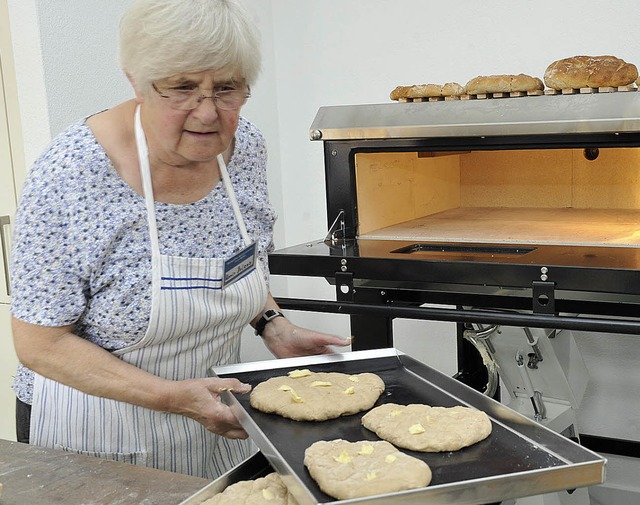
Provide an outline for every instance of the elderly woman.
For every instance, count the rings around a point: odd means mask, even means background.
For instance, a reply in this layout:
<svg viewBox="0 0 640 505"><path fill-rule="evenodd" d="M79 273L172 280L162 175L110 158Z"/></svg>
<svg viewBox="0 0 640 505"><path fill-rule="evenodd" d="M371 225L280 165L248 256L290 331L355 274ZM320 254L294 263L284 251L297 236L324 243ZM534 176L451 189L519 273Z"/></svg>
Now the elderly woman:
<svg viewBox="0 0 640 505"><path fill-rule="evenodd" d="M239 6L233 0L136 0L121 20L121 64L135 91L135 98L78 122L57 137L32 168L20 202L15 233L12 272L12 309L15 346L21 363L14 385L18 398L18 431L30 430L30 443L210 478L218 476L247 456L246 434L219 395L223 389L245 394L250 388L234 379L207 378L209 366L239 361L241 330L251 323L274 356L283 357L331 352L331 345L347 345L344 339L296 327L283 316L268 291L267 253L272 245L272 228L275 217L267 196L264 139L256 127L238 115L257 76L260 60L256 32Z"/></svg>

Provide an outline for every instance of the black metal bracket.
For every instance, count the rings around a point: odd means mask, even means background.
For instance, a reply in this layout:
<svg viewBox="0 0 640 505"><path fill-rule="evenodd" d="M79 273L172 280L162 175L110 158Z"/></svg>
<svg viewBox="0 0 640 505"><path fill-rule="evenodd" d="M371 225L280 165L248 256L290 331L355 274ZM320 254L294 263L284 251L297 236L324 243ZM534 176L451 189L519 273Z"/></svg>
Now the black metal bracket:
<svg viewBox="0 0 640 505"><path fill-rule="evenodd" d="M336 272L335 275L336 297L337 301L343 301L353 302L354 298L353 273L349 272Z"/></svg>
<svg viewBox="0 0 640 505"><path fill-rule="evenodd" d="M533 312L539 314L556 314L555 303L555 283L547 281L533 281L532 286L533 290L532 307Z"/></svg>

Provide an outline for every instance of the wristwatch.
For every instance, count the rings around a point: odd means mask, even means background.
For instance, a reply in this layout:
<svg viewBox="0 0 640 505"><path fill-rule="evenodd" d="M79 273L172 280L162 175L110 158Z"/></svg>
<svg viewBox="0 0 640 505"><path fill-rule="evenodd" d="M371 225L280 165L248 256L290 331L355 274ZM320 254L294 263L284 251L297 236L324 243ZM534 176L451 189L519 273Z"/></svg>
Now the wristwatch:
<svg viewBox="0 0 640 505"><path fill-rule="evenodd" d="M261 336L267 324L272 320L278 317L285 317L283 313L273 309L267 309L263 314L256 324L255 329L255 334Z"/></svg>

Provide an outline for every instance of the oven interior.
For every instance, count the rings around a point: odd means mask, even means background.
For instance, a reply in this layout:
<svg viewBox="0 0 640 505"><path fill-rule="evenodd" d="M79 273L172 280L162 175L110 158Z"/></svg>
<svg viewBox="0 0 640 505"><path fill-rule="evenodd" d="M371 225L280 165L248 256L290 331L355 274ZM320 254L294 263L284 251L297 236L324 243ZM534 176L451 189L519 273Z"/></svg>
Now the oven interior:
<svg viewBox="0 0 640 505"><path fill-rule="evenodd" d="M531 149L411 152L360 152L354 156L359 240L387 240L416 242L397 251L414 256L435 250L426 243L515 244L526 246L515 249L511 247L467 248L479 254L526 254L539 244L574 245L597 247L638 247L640 243L640 148Z"/></svg>

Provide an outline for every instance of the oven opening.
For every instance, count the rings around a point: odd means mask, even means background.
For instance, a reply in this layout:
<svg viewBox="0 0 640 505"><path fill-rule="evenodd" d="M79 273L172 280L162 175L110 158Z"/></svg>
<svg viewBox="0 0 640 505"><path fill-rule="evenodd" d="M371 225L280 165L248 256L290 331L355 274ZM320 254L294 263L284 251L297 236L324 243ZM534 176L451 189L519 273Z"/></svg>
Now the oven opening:
<svg viewBox="0 0 640 505"><path fill-rule="evenodd" d="M537 249L533 247L521 247L499 246L464 245L434 244L417 243L391 251L393 253L408 254L420 252L467 253L499 254L510 255L524 255Z"/></svg>
<svg viewBox="0 0 640 505"><path fill-rule="evenodd" d="M429 152L364 152L356 154L355 164L358 211L358 232L360 240L395 241L420 245L407 250L405 254L441 250L425 248L421 244L450 244L454 247L469 244L469 250L448 250L459 252L484 252L496 254L527 254L527 246L538 247L548 245L571 246L640 247L640 148L599 148L599 155L585 157L583 148ZM475 248L474 244L498 246L496 251Z"/></svg>

